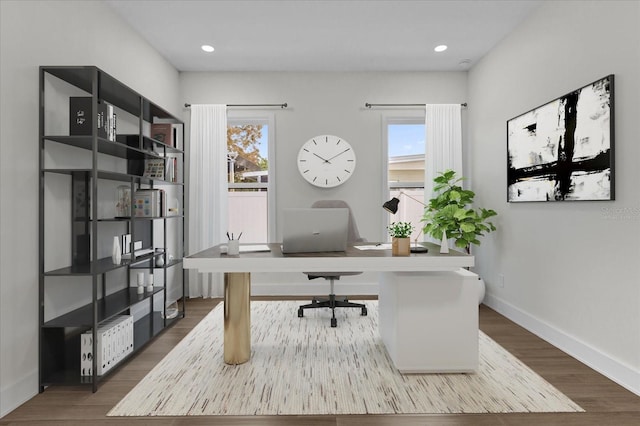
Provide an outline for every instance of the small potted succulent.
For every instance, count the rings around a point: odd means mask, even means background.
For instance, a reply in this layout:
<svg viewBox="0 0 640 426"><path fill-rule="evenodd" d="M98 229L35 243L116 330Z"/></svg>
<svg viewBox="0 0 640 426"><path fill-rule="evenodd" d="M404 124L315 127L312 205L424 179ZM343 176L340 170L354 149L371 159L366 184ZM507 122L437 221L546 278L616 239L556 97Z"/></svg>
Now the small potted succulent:
<svg viewBox="0 0 640 426"><path fill-rule="evenodd" d="M414 226L409 222L393 222L387 227L389 234L392 238L392 255L397 256L408 256L410 253L410 236L414 229Z"/></svg>

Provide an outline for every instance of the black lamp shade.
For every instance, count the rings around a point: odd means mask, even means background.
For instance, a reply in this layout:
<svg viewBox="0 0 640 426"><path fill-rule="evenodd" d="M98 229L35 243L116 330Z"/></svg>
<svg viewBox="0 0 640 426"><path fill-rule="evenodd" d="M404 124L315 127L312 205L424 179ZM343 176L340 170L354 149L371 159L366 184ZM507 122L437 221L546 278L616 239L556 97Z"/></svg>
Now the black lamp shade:
<svg viewBox="0 0 640 426"><path fill-rule="evenodd" d="M399 199L395 197L392 198L392 199L384 203L382 207L387 211L393 214L395 214L398 210Z"/></svg>

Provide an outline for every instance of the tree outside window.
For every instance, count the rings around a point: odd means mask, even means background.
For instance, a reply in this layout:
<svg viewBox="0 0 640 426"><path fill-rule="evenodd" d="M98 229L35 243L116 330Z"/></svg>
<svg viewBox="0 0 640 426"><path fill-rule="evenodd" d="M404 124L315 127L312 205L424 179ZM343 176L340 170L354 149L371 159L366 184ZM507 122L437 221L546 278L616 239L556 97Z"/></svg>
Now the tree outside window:
<svg viewBox="0 0 640 426"><path fill-rule="evenodd" d="M268 133L266 124L240 124L227 127L227 144L228 156L229 178L229 183L268 182L268 161L266 153L261 152L261 148L266 152L266 141L264 137Z"/></svg>

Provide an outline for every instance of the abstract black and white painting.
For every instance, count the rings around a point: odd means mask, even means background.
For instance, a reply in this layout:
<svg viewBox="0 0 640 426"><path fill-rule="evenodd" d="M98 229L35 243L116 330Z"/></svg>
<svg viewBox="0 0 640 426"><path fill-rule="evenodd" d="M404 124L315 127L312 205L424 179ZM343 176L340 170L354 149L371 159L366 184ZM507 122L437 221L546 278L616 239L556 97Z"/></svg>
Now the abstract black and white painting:
<svg viewBox="0 0 640 426"><path fill-rule="evenodd" d="M508 202L537 201L604 200L614 200L614 107L614 75L610 75L507 121L508 187Z"/></svg>

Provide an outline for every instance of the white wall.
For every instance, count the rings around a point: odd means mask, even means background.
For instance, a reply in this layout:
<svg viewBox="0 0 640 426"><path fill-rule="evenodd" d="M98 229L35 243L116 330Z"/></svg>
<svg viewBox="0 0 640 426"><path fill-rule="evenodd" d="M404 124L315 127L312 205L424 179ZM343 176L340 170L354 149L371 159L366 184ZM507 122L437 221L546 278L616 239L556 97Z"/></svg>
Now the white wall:
<svg viewBox="0 0 640 426"><path fill-rule="evenodd" d="M178 72L102 2L88 1L4 1L0 1L0 113L0 232L0 418L38 392L38 104L38 66L43 65L95 65L175 114L182 112L178 99Z"/></svg>
<svg viewBox="0 0 640 426"><path fill-rule="evenodd" d="M370 240L383 238L380 224L385 213L381 207L383 183L382 134L382 113L400 114L399 110L365 109L364 102L383 103L460 103L466 101L466 72L446 73L344 73L337 72L263 73L256 72L226 73L184 72L180 75L182 99L188 103L222 103L233 104L276 103L287 102L289 107L283 110L278 108L268 110L275 113L276 141L275 178L277 194L277 214L287 207L306 207L318 199L338 198L348 200L356 216L360 232ZM348 140L356 151L357 165L355 173L346 183L336 188L324 189L312 187L298 173L296 162L297 153L302 144L310 138L322 134L334 134ZM278 220L276 242L281 238L281 224ZM183 118L188 121L188 110Z"/></svg>
<svg viewBox="0 0 640 426"><path fill-rule="evenodd" d="M469 74L469 153L472 183L479 204L498 211L498 232L489 235L476 252L479 272L488 284L487 303L640 395L640 247L637 240L640 235L640 169L637 164L640 157L637 128L640 115L640 3L636 1L546 1L536 13L488 54ZM615 160L616 202L506 203L506 120L507 120L609 74L615 74ZM499 274L504 275L504 288L499 285Z"/></svg>
<svg viewBox="0 0 640 426"><path fill-rule="evenodd" d="M275 170L277 230L271 241L281 241L282 230L281 215L282 209L290 207L307 207L319 199L343 199L348 201L353 210L361 235L371 241L387 240L382 223L388 214L381 207L385 199L383 194L386 184L383 180L384 164L382 140L383 114L402 114L402 109L366 109L364 103L466 103L466 72L433 73L423 72L390 73L298 72L285 73L263 72L225 73L183 72L180 77L183 102L195 104L208 103L240 104L288 103L288 109L271 108L267 111L275 114L275 143L275 163L269 168ZM357 166L354 175L343 185L332 189L317 188L310 185L299 175L296 160L300 146L311 137L323 134L337 135L348 141L356 152ZM302 274L281 275L253 274L253 294L312 294L327 290L327 285L318 280L309 283ZM361 294L365 292L377 292L377 275L365 274L336 282L336 291L342 294ZM190 114L186 110L184 120L188 122Z"/></svg>

